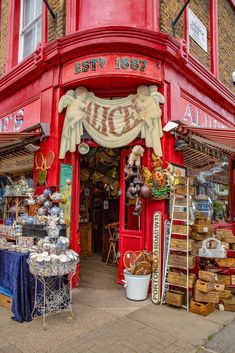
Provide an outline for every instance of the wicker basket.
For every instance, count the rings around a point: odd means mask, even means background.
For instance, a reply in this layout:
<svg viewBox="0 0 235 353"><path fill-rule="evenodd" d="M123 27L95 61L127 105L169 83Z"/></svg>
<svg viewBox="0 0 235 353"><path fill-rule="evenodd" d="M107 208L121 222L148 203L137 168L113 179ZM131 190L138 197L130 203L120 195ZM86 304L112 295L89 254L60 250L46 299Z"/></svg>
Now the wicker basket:
<svg viewBox="0 0 235 353"><path fill-rule="evenodd" d="M225 258L223 259L216 259L216 263L221 267L225 267L227 268L231 267L235 267L235 258Z"/></svg>
<svg viewBox="0 0 235 353"><path fill-rule="evenodd" d="M215 304L213 303L206 303L208 304L199 303L195 301L191 300L190 302L189 311L196 314L204 316L206 316L215 310Z"/></svg>
<svg viewBox="0 0 235 353"><path fill-rule="evenodd" d="M211 282L215 282L216 278L216 274L212 273L213 272L199 270L198 274L198 278L204 281Z"/></svg>
<svg viewBox="0 0 235 353"><path fill-rule="evenodd" d="M168 277L169 283L181 286L187 286L187 275L183 273L177 272L169 271ZM195 281L196 277L196 275L194 274L189 274L188 282L189 288L193 288L193 285Z"/></svg>
<svg viewBox="0 0 235 353"><path fill-rule="evenodd" d="M173 224L172 227L172 233L177 234L187 235L187 226L175 224Z"/></svg>
<svg viewBox="0 0 235 353"><path fill-rule="evenodd" d="M217 275L216 283L220 284L229 285L231 284L231 277L230 275L218 274Z"/></svg>
<svg viewBox="0 0 235 353"><path fill-rule="evenodd" d="M171 238L170 244L170 248L172 249L176 249L180 251L180 250L185 251L187 250L187 240L185 239L183 239ZM194 242L192 239L188 239L188 249L190 251L192 251Z"/></svg>
<svg viewBox="0 0 235 353"><path fill-rule="evenodd" d="M195 232L200 233L209 233L211 229L211 227L210 226L206 226L197 224L193 224L192 226L192 230Z"/></svg>
<svg viewBox="0 0 235 353"><path fill-rule="evenodd" d="M174 267L181 268L187 268L187 256L174 254L170 254L169 259L169 265ZM188 257L188 268L191 269L195 267L196 263L196 259L194 256L190 255Z"/></svg>

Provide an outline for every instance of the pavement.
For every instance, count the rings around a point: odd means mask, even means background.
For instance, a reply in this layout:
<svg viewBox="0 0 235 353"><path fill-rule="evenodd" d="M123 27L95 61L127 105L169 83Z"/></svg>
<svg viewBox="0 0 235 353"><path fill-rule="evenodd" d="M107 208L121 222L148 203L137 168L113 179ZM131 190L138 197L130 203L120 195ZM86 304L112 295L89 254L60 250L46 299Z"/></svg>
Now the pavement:
<svg viewBox="0 0 235 353"><path fill-rule="evenodd" d="M235 337L233 333L235 328L235 313L229 312L215 311L206 317L193 314L183 309L179 309L163 305L154 305L151 301L150 297L146 300L141 302L131 301L126 298L125 289L115 283L118 268L103 264L98 256L81 259L81 284L79 288L73 290L73 319L67 311L46 318L47 330L43 330L42 318L21 324L11 320L11 312L7 309L0 307L0 353L132 353L206 353L210 352L221 353L235 353Z"/></svg>

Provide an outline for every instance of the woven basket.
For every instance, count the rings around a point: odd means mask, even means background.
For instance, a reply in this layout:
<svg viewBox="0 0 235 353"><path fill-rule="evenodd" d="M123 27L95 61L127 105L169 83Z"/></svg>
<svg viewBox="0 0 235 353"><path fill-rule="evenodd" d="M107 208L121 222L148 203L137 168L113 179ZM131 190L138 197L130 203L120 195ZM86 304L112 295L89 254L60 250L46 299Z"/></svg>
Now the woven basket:
<svg viewBox="0 0 235 353"><path fill-rule="evenodd" d="M175 182L178 186L178 184L183 185L187 185L187 181L189 181L189 185L192 186L193 186L194 182L194 178L192 177L187 177L179 176L175 178Z"/></svg>
<svg viewBox="0 0 235 353"><path fill-rule="evenodd" d="M196 289L197 290L201 292L206 293L210 292L210 291L215 289L215 285L214 282L206 282L201 280L197 280L196 283L195 287Z"/></svg>

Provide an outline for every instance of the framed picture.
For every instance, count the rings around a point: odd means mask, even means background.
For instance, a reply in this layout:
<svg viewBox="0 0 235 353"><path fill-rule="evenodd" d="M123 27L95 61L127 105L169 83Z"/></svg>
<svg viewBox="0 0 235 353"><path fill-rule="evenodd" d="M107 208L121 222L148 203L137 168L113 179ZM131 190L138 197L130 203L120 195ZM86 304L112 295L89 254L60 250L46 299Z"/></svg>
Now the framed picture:
<svg viewBox="0 0 235 353"><path fill-rule="evenodd" d="M186 167L180 166L176 164L172 163L170 164L173 165L176 176L185 176L187 175L187 171Z"/></svg>

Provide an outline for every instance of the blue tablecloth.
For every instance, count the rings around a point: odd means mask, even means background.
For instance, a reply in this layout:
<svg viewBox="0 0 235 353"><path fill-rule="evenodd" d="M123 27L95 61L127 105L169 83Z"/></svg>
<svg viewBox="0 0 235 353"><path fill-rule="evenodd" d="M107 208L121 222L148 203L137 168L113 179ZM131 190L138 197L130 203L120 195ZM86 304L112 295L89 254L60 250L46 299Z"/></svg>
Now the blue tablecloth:
<svg viewBox="0 0 235 353"><path fill-rule="evenodd" d="M32 317L31 315L33 306L34 294L34 287L35 283L34 276L30 274L28 263L27 265L28 254L23 254L9 251L5 250L0 250L0 285L11 292L13 297L12 304L12 311L14 315L13 319L19 322L27 321L31 321Z"/></svg>

